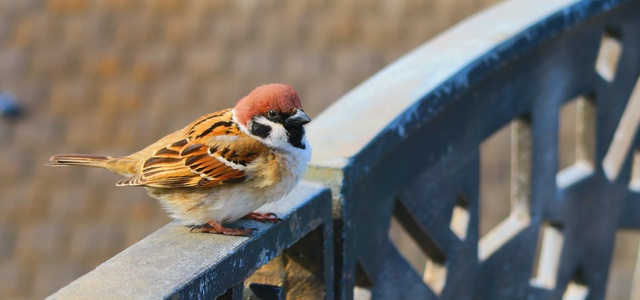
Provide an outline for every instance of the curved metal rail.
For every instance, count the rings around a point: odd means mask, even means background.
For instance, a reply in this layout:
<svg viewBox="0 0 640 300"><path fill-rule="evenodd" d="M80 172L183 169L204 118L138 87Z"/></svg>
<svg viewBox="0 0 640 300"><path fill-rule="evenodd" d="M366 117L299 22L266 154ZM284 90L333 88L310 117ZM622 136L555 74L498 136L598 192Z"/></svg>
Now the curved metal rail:
<svg viewBox="0 0 640 300"><path fill-rule="evenodd" d="M630 172L640 140L635 133L640 116L640 1L555 1L509 0L469 19L403 57L354 89L315 119L309 130L315 153L310 178L324 180L334 190L334 215L340 220L337 259L338 296L350 300L356 284L375 299L556 299L576 295L581 299L603 299L616 230L624 228L640 229L640 194L630 186L640 169ZM479 233L479 212L480 198L480 147L484 140L511 123L511 133L511 181L511 214L483 237ZM558 152L559 112L563 103L577 103L575 163L559 171ZM428 258L424 275L417 273L388 238L392 215L403 225Z"/></svg>

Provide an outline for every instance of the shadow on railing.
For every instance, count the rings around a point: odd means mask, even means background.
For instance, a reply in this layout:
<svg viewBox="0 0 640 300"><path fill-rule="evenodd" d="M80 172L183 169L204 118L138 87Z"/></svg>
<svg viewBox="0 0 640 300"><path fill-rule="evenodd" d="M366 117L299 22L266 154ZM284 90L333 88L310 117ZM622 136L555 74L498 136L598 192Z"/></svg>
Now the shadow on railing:
<svg viewBox="0 0 640 300"><path fill-rule="evenodd" d="M282 287L290 299L312 298L343 299L361 298L390 299L603 299L616 230L640 228L640 154L640 137L636 136L640 115L640 1L511 0L498 5L469 19L403 57L348 93L309 124L309 136L315 152L307 179L323 182L334 193L306 181L272 210L284 216L284 223L263 227L251 238L185 234L189 230L171 223L54 294L52 298L71 298L92 295L155 298L241 298L244 280L284 250L283 258L269 264L258 275L268 282ZM480 188L480 150L482 142L505 126L511 127L510 183L511 214L482 237L479 230ZM567 102L576 106L574 153L572 163L560 170L558 155L559 110ZM393 216L427 256L424 272L414 269L397 249L387 234ZM636 267L634 296L640 298L640 267ZM283 299L276 291L266 298Z"/></svg>

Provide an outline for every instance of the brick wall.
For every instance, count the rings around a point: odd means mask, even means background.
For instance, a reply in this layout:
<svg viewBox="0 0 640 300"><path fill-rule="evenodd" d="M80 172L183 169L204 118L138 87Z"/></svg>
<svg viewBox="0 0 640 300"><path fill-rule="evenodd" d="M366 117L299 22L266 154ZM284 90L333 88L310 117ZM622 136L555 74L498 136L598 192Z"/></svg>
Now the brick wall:
<svg viewBox="0 0 640 300"><path fill-rule="evenodd" d="M341 1L311 0L143 0L16 0L0 0L0 90L14 93L26 111L22 117L14 120L0 119L0 299L40 299L86 272L169 221L157 203L140 188L115 188L117 176L101 170L74 168L50 168L44 166L51 154L70 152L121 155L133 152L205 113L229 106L257 85L270 82L285 82L297 89L307 110L312 117L351 88L397 58L463 18L499 0L409 0L379 1L363 0Z"/></svg>

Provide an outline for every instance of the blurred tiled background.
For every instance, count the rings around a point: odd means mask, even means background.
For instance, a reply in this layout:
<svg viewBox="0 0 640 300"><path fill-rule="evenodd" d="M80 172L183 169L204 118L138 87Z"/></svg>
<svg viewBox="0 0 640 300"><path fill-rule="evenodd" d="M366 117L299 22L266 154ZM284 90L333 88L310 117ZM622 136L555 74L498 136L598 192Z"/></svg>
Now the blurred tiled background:
<svg viewBox="0 0 640 300"><path fill-rule="evenodd" d="M312 117L351 88L389 63L453 24L497 0L396 0L392 1L260 0L18 0L0 0L0 90L15 94L25 113L20 119L0 119L0 299L35 299L44 297L86 272L169 221L157 203L138 188L116 188L114 184L118 177L105 171L79 168L50 168L44 166L51 154L71 152L121 155L135 151L206 113L233 105L235 101L260 83L287 82L299 91L306 109Z"/></svg>
<svg viewBox="0 0 640 300"><path fill-rule="evenodd" d="M24 109L24 115L18 119L0 118L0 299L39 299L51 293L145 236L169 221L157 203L140 188L115 188L118 176L100 170L79 168L50 168L44 166L51 154L70 152L121 155L135 151L206 113L230 106L257 85L272 82L289 83L300 93L306 110L312 117L353 87L389 63L465 17L500 0L353 0L347 1L299 0L0 0L0 91L14 93Z"/></svg>

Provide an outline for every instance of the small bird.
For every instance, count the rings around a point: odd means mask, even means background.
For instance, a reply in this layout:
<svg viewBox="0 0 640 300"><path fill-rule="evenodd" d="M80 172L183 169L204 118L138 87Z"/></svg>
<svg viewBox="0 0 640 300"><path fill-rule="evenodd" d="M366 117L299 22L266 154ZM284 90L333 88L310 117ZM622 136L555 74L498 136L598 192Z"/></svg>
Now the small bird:
<svg viewBox="0 0 640 300"><path fill-rule="evenodd" d="M306 170L311 156L311 148L305 137L304 125L311 121L303 111L299 97L292 87L284 84L269 84L258 87L240 100L234 107L205 115L182 129L168 135L140 151L127 156L118 157L77 154L66 154L51 156L49 166L73 165L103 168L126 177L117 182L116 186L141 186L147 189L149 195L159 200L172 217L198 232L231 235L246 235L252 233L252 229L224 227L224 224L243 218L276 223L279 219L274 214L253 212L264 205L279 200L288 194L297 184Z"/></svg>

